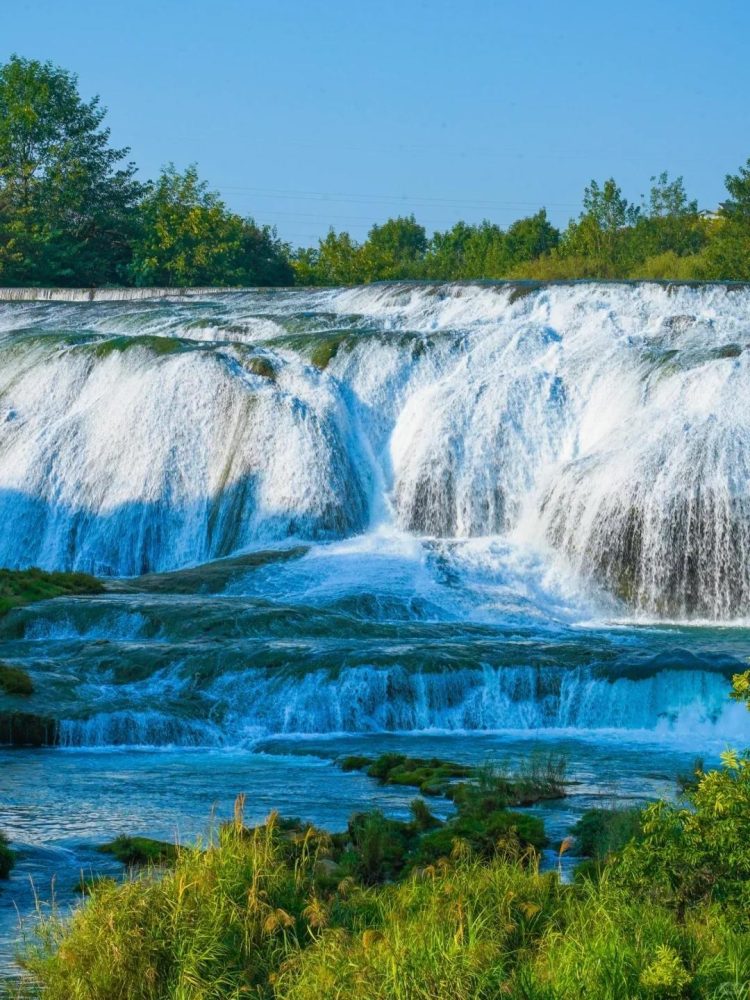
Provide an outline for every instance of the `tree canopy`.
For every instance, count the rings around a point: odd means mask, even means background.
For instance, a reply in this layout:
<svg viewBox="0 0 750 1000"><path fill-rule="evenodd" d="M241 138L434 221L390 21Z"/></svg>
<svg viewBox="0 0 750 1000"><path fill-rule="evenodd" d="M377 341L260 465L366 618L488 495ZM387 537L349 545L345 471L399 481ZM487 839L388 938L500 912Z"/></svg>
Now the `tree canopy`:
<svg viewBox="0 0 750 1000"><path fill-rule="evenodd" d="M154 181L141 181L127 149L113 145L99 98L83 99L75 74L49 63L13 56L0 67L0 285L43 285L94 286L120 284L180 286L327 285L408 279L436 280L618 278L750 280L750 161L725 178L727 197L716 212L702 212L687 192L682 177L672 178L665 172L651 178L650 192L637 202L628 199L615 179L593 180L584 188L581 213L560 230L549 220L545 207L504 227L489 219L474 224L460 219L452 227L429 234L412 213L374 224L361 243L348 232L331 230L313 246L294 249L280 239L275 229L233 212L191 165L182 171L169 163Z"/></svg>

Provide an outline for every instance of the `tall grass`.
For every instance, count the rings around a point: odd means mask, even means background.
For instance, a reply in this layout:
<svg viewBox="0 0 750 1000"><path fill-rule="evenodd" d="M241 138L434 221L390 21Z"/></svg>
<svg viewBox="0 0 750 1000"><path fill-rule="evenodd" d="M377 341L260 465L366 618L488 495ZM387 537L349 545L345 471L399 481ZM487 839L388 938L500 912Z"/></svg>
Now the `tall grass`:
<svg viewBox="0 0 750 1000"><path fill-rule="evenodd" d="M473 856L458 839L451 857L417 870L398 883L370 887L349 877L329 889L321 875L328 840L317 831L295 832L284 828L273 815L261 829L245 830L240 813L205 850L179 850L173 867L94 886L87 902L68 921L56 915L41 922L38 941L23 960L41 996L50 1000L457 1000L629 1000L668 997L750 1000L750 935L713 904L697 905L682 922L673 909L635 896L605 873L597 880L563 885L555 872L539 873L534 854L511 841L490 860Z"/></svg>
<svg viewBox="0 0 750 1000"><path fill-rule="evenodd" d="M299 948L311 922L303 915L315 902L312 878L320 843L312 835L295 844L285 843L272 815L265 826L248 832L238 820L219 831L216 841L203 850L180 850L174 869L152 870L119 883L107 881L93 885L87 902L68 920L57 914L40 922L37 941L25 957L24 964L48 1000L164 1000L231 1000L268 994L269 978L288 954Z"/></svg>

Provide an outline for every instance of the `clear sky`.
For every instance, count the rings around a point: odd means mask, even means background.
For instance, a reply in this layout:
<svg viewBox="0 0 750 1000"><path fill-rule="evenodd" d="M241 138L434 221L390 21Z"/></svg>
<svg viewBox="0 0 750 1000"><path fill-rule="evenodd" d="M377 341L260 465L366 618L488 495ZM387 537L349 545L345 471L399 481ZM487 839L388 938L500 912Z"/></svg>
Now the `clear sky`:
<svg viewBox="0 0 750 1000"><path fill-rule="evenodd" d="M613 174L631 199L647 191L650 176L664 169L683 174L689 193L710 208L722 197L724 175L750 158L750 4L745 0L639 0L618 4L579 0L462 0L265 0L0 0L0 59L12 53L51 60L78 73L83 95L101 94L116 143L130 146L144 176L152 176L170 159L182 168L192 161L232 208L278 226L281 236L295 243L311 243L332 224L362 238L371 222L412 211L430 230L487 217L503 225L544 205L559 225L578 213L584 184Z"/></svg>

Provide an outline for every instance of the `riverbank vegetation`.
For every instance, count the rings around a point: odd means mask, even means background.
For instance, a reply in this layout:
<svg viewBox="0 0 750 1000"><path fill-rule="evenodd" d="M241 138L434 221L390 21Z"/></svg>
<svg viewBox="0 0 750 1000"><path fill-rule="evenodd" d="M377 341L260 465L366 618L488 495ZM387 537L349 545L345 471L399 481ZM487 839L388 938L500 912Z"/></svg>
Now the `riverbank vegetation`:
<svg viewBox="0 0 750 1000"><path fill-rule="evenodd" d="M245 997L291 1000L481 1000L505 996L519 1000L650 1000L657 998L748 1000L750 991L750 753L727 752L720 769L696 774L679 803L659 802L625 816L590 815L577 829L597 864L584 866L572 882L564 883L558 870L540 872L538 848L521 837L515 822L499 833L489 850L481 850L457 829L466 806L443 825L432 817L423 799L406 825L421 845L444 828L454 833L427 859L412 853L409 865L384 864L383 842L398 839L381 816L374 836L371 814L354 818L345 834L334 835L272 815L261 827L247 828L240 799L233 820L220 828L212 844L179 850L169 862L118 882L104 879L91 885L85 902L70 918L58 914L45 918L23 959L29 978L23 988L50 1000L163 1000L238 1000ZM750 673L735 679L734 696L750 704ZM484 819L488 810L479 803L476 816ZM573 846L567 839L559 847L560 855Z"/></svg>
<svg viewBox="0 0 750 1000"><path fill-rule="evenodd" d="M385 280L572 279L750 280L750 161L725 177L726 200L703 209L687 194L681 177L653 176L648 194L636 202L628 200L613 177L585 186L580 214L561 229L552 224L544 208L504 228L487 219L479 223L456 222L450 229L429 233L411 214L373 225L363 243L333 229L313 247L292 249L273 228L232 212L191 166L182 172L168 164L154 181L141 180L127 149L113 148L100 99L83 100L73 74L52 64L14 57L0 67L0 286L224 286L343 285Z"/></svg>

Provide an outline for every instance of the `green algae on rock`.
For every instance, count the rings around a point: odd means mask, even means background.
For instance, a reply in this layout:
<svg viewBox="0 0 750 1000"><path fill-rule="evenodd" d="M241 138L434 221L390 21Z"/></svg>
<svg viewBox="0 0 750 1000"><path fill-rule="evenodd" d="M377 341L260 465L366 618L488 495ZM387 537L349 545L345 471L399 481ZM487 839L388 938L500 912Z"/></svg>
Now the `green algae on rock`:
<svg viewBox="0 0 750 1000"><path fill-rule="evenodd" d="M94 577L85 573L47 572L37 568L31 568L23 570L0 569L0 616L17 607L36 601L45 600L61 596L70 596L101 593L104 589L100 581Z"/></svg>

